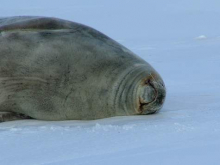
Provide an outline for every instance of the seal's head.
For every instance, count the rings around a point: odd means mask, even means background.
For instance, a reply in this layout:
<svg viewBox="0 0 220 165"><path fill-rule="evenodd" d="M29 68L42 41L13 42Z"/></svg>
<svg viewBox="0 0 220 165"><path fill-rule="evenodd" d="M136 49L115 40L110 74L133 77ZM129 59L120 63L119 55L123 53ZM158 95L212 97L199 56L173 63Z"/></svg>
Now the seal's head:
<svg viewBox="0 0 220 165"><path fill-rule="evenodd" d="M116 101L117 102L113 105L118 105L117 109L122 109L117 111L117 115L137 115L137 114L141 115L152 114L158 112L162 107L165 99L166 93L166 89L163 81L159 74L147 63L144 64L146 65L141 65L135 66L135 70L134 67L130 72L126 74L121 83L120 82L119 90L117 90Z"/></svg>

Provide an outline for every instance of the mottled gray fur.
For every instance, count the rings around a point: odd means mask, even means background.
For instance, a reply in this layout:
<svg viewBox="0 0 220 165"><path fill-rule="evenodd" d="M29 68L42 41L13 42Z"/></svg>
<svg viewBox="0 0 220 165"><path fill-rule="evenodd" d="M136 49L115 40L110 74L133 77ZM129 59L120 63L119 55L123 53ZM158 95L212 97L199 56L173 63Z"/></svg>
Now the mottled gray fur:
<svg viewBox="0 0 220 165"><path fill-rule="evenodd" d="M123 115L148 114L157 112L162 106L165 96L165 88L162 79L154 69L146 62L123 46L98 31L84 25L68 21L55 18L35 17L10 17L10 18L0 18L0 111L17 113L37 119L44 120L68 120L72 119L81 120L88 120Z"/></svg>

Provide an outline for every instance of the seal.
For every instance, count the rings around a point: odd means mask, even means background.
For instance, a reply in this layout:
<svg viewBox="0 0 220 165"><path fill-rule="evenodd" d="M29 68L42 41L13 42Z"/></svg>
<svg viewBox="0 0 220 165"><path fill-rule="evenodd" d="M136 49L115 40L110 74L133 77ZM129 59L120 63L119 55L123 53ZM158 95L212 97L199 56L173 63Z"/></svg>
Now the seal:
<svg viewBox="0 0 220 165"><path fill-rule="evenodd" d="M166 91L164 83L160 76L151 65L123 46L107 36L96 30L87 26L73 22L56 18L25 16L20 17L0 18L0 111L9 116L8 113L16 114L16 120L19 116L43 120L91 120L117 116L140 115L153 114L161 109L165 99Z"/></svg>

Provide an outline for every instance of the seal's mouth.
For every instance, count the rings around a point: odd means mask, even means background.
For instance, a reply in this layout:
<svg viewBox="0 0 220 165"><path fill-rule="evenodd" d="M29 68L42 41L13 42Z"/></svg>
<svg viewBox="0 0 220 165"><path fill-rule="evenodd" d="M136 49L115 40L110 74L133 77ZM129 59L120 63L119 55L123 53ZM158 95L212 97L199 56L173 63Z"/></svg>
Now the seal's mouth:
<svg viewBox="0 0 220 165"><path fill-rule="evenodd" d="M142 84L142 88L139 94L139 114L145 115L148 114L152 114L158 112L162 107L165 99L166 93L165 85L164 84L161 78L155 78L155 77L151 75L151 77L144 81L144 84Z"/></svg>

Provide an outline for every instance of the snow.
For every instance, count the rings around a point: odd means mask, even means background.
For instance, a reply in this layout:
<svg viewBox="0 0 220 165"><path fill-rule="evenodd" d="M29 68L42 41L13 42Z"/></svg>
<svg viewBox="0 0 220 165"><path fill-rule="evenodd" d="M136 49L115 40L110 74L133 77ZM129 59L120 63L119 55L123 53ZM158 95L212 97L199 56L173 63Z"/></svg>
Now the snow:
<svg viewBox="0 0 220 165"><path fill-rule="evenodd" d="M17 164L27 165L34 164L52 164L103 165L114 164L141 165L152 164L157 165L161 164L165 165L176 164L180 165L191 164L197 164L202 165L219 163L220 149L220 73L220 49L220 24L219 20L220 14L220 0L187 0L183 1L167 0L152 1L146 0L119 1L115 0L108 1L96 0L91 1L75 0L58 1L46 0L22 0L1 1L0 12L0 17L19 15L32 15L53 16L82 23L98 29L127 47L154 66L164 79L167 89L167 96L165 104L161 112L155 115L143 116L117 117L91 121L71 121L53 122L29 120L0 123L0 164L12 165Z"/></svg>
<svg viewBox="0 0 220 165"><path fill-rule="evenodd" d="M197 40L201 40L206 39L208 38L204 35L201 35L195 38Z"/></svg>

